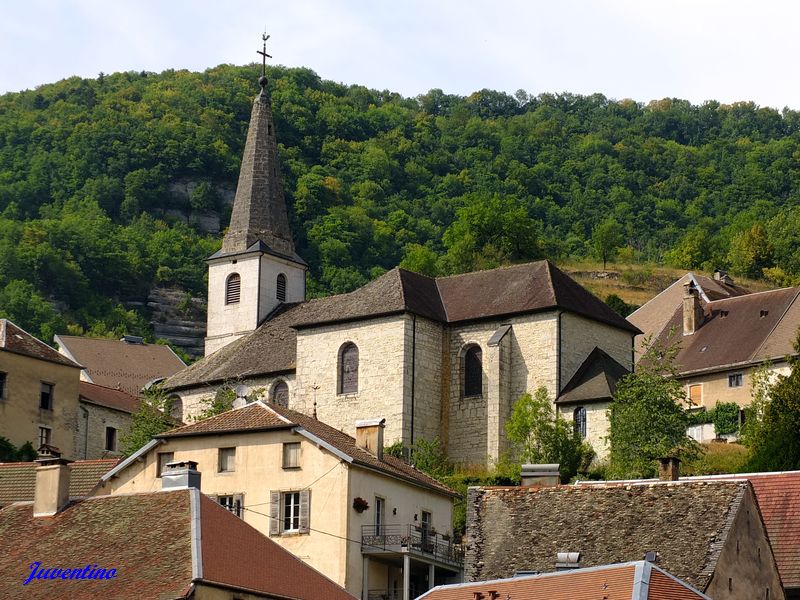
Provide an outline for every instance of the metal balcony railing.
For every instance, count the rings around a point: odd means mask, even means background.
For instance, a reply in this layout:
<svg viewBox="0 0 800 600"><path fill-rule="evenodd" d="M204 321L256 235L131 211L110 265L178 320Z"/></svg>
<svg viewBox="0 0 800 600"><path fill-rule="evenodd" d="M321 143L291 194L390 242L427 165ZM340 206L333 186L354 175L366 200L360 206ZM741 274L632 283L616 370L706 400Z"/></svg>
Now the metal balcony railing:
<svg viewBox="0 0 800 600"><path fill-rule="evenodd" d="M460 568L463 566L463 547L459 544L454 543L449 536L411 524L406 525L383 525L379 526L371 525L362 526L362 536L361 543L362 553L369 554L387 552L407 552L420 556L425 557Z"/></svg>

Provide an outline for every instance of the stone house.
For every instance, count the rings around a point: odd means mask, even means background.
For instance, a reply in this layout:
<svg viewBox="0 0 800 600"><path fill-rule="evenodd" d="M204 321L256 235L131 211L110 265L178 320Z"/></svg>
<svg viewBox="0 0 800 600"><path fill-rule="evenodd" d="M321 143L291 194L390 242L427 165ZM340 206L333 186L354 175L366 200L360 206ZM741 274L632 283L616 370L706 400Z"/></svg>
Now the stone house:
<svg viewBox="0 0 800 600"><path fill-rule="evenodd" d="M36 474L34 502L19 502L0 508L0 537L5 545L0 557L0 595L4 598L25 598L55 600L81 598L147 599L238 600L279 600L290 598L309 600L354 600L346 591L201 493L186 464L177 464L163 476L164 489L147 493L93 497L70 502L66 490L71 489L69 461L53 456L39 459Z"/></svg>
<svg viewBox="0 0 800 600"><path fill-rule="evenodd" d="M139 408L140 400L124 391L79 381L79 417L77 425L77 433L75 457L79 459L101 458L121 456L120 439L130 428L133 414Z"/></svg>
<svg viewBox="0 0 800 600"><path fill-rule="evenodd" d="M640 331L547 261L435 279L396 268L349 294L305 301L306 263L295 253L277 162L277 144L268 95L265 88L255 100L230 224L220 251L209 258L208 321L205 358L166 380L165 385L186 419L201 411L202 403L224 385L247 385L247 393L317 417L334 427L354 434L353 422L380 414L387 418L386 440L410 446L417 439L439 437L450 458L458 463L483 465L498 458L505 446L505 422L518 396L544 385L554 402L597 347L605 354L600 369L611 365L614 377L633 368L633 337ZM566 404L560 409L603 454L604 448L597 432L605 429L601 398L598 405Z"/></svg>
<svg viewBox="0 0 800 600"><path fill-rule="evenodd" d="M749 600L756 598L784 598L781 580L756 496L749 481L649 482L601 483L582 486L470 488L467 509L467 545L465 553L465 579L472 582L511 576L520 571L551 572L557 570L558 553L573 552L577 564L582 568L643 559L649 552L658 567L714 599Z"/></svg>
<svg viewBox="0 0 800 600"><path fill-rule="evenodd" d="M453 501L458 494L403 461L383 452L383 420L356 423L356 439L303 414L275 405L256 401L223 414L165 432L104 475L99 494L123 494L151 492L160 488L164 466L172 461L193 462L202 476L202 491L249 524L360 598L379 593L408 600L434 584L460 580L462 555L452 536Z"/></svg>

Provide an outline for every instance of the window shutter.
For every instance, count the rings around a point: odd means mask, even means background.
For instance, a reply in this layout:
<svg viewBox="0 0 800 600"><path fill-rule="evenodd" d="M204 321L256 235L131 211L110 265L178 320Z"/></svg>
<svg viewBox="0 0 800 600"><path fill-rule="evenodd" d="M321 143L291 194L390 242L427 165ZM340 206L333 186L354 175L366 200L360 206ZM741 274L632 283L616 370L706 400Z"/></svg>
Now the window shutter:
<svg viewBox="0 0 800 600"><path fill-rule="evenodd" d="M286 277L282 274L277 275L276 288L276 299L280 302L286 302L286 292L287 282Z"/></svg>
<svg viewBox="0 0 800 600"><path fill-rule="evenodd" d="M241 282L240 274L234 273L228 277L226 284L225 297L225 304L231 304L240 302Z"/></svg>
<svg viewBox="0 0 800 600"><path fill-rule="evenodd" d="M279 535L281 530L280 507L281 494L277 491L270 491L270 520L269 531L270 535Z"/></svg>
<svg viewBox="0 0 800 600"><path fill-rule="evenodd" d="M310 490L302 490L300 493L300 514L299 533L310 533Z"/></svg>
<svg viewBox="0 0 800 600"><path fill-rule="evenodd" d="M234 501L235 513L238 517L243 518L244 509L243 494L235 494L234 497Z"/></svg>

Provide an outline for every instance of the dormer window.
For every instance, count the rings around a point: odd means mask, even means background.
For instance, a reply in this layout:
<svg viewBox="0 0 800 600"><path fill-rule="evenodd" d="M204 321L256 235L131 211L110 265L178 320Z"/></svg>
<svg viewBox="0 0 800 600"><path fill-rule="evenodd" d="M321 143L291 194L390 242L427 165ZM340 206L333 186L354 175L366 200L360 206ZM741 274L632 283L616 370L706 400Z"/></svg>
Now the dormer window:
<svg viewBox="0 0 800 600"><path fill-rule="evenodd" d="M276 285L276 299L280 302L286 302L286 291L287 283L286 276L282 273L277 276Z"/></svg>
<svg viewBox="0 0 800 600"><path fill-rule="evenodd" d="M226 279L225 296L225 305L240 303L241 283L241 279L239 273L233 273Z"/></svg>

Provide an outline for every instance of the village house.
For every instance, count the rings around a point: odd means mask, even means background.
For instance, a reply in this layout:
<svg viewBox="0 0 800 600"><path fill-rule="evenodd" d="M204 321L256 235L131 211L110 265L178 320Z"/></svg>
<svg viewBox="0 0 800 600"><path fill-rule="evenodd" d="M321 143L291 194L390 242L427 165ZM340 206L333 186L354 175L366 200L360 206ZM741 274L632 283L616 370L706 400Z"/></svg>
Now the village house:
<svg viewBox="0 0 800 600"><path fill-rule="evenodd" d="M458 496L450 489L401 460L383 451L384 420L358 421L355 439L313 418L277 405L258 401L160 435L103 476L104 485L98 493L122 494L151 492L160 489L165 466L172 461L193 462L202 476L202 492L358 597L366 599L376 594L407 600L439 583L461 580L462 554L452 531L453 500Z"/></svg>
<svg viewBox="0 0 800 600"><path fill-rule="evenodd" d="M132 416L140 407L140 399L122 390L114 389L86 382L79 381L79 409L75 458L80 459L121 456L120 438L128 433L132 422Z"/></svg>
<svg viewBox="0 0 800 600"><path fill-rule="evenodd" d="M280 599L317 600L353 600L352 595L201 493L191 471L191 464L177 463L162 475L163 490L146 493L94 497L70 502L67 490L71 488L69 462L54 454L37 460L34 502L19 502L0 508L0 535L5 549L0 555L0 595L4 598L30 598L34 600L71 600L75 598L153 599L232 600Z"/></svg>
<svg viewBox="0 0 800 600"><path fill-rule="evenodd" d="M379 414L387 417L386 442L411 446L418 438L440 438L449 458L456 463L484 465L498 459L506 447L505 424L516 399L543 386L556 402L566 386L583 389L562 403L560 410L603 455L607 389L601 388L602 398L591 398L586 379L599 375L612 382L633 367L633 337L640 331L549 262L543 261L448 277L431 278L396 268L351 293L307 301L305 295L306 264L295 252L278 166L277 143L265 78L263 88L254 103L231 220L220 251L209 258L208 319L205 359L168 378L164 385L185 421L202 411L203 403L224 386L247 385L250 394L318 418L353 435L355 421Z"/></svg>

